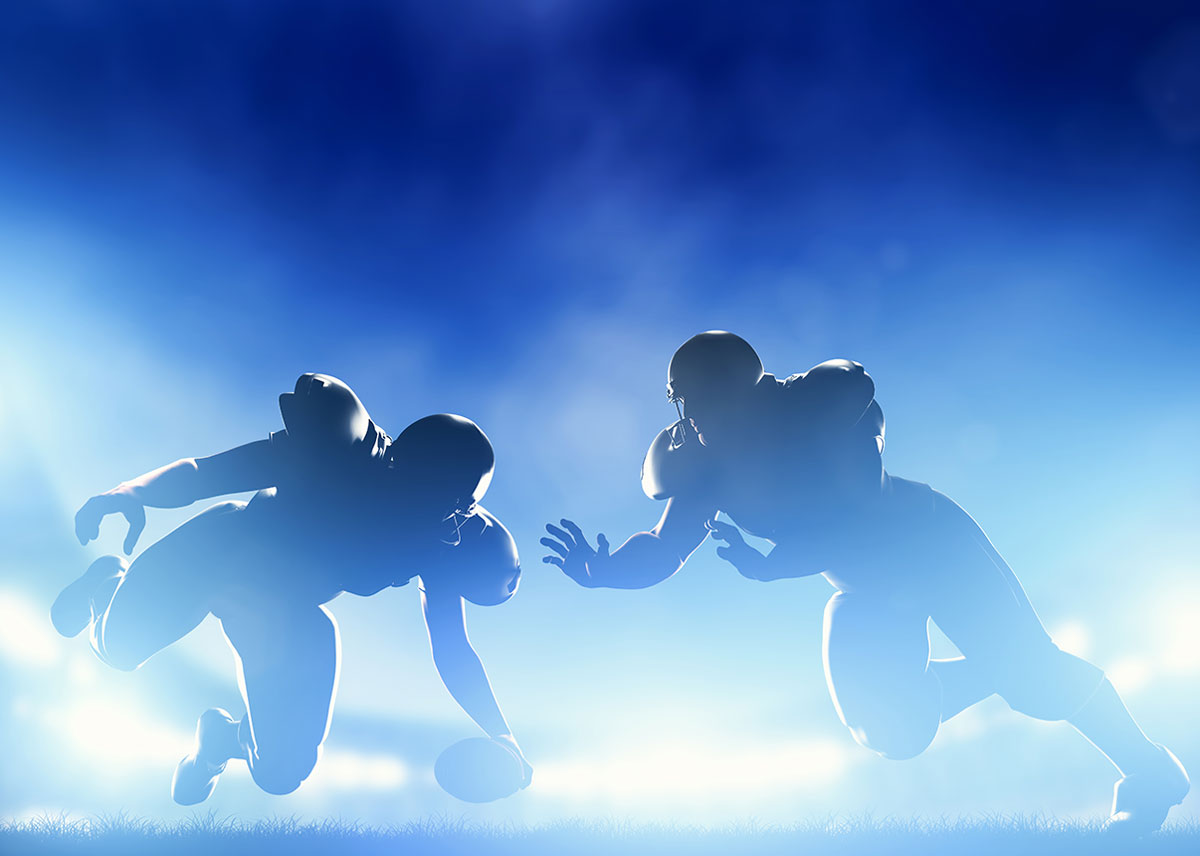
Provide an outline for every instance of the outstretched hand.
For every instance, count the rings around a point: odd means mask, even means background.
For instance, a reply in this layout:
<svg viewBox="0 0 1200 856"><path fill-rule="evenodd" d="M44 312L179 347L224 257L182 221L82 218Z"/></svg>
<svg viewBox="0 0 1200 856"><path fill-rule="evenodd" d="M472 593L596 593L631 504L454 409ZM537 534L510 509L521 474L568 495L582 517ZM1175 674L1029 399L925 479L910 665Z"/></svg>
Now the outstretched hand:
<svg viewBox="0 0 1200 856"><path fill-rule="evenodd" d="M543 562L560 567L566 575L582 586L593 587L598 585L595 572L602 563L609 559L610 545L604 534L597 534L598 549L592 549L579 526L569 519L561 519L561 528L552 524L547 524L546 529L552 538L541 537L540 543L555 552L543 557Z"/></svg>
<svg viewBox="0 0 1200 856"><path fill-rule="evenodd" d="M80 544L84 545L98 537L100 524L108 514L121 514L127 520L129 528L124 541L123 548L126 555L131 554L146 524L144 505L128 493L120 488L92 497L80 508L75 517L75 531Z"/></svg>
<svg viewBox="0 0 1200 856"><path fill-rule="evenodd" d="M714 540L724 541L726 545L716 548L717 555L734 566L742 576L752 580L763 581L771 579L766 572L766 557L746 543L740 530L734 525L714 519L704 523Z"/></svg>

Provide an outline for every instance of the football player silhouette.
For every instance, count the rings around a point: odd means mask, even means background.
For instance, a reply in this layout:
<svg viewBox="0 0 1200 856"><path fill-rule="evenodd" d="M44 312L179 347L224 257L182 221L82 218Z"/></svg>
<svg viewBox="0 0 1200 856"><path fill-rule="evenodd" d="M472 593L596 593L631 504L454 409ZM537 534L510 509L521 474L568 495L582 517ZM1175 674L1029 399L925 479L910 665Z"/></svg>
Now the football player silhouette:
<svg viewBox="0 0 1200 856"><path fill-rule="evenodd" d="M51 619L60 633L72 637L90 626L91 645L103 662L130 671L195 628L209 614L216 616L236 655L238 682L247 712L238 721L221 709L209 709L199 718L195 751L180 762L171 787L175 801L188 806L207 799L229 760L245 760L258 787L275 795L294 791L315 767L329 726L339 670L339 633L327 603L343 592L367 596L417 577L436 669L453 698L488 735L509 748L520 762L526 785L532 773L509 729L465 629L464 599L480 605L500 605L516 592L520 571L514 540L499 520L479 504L493 478L494 454L490 441L474 422L460 416L439 413L415 421L393 441L371 418L353 391L336 377L309 373L278 399L285 427L266 438L209 457L182 459L90 498L75 516L76 533L82 545L97 537L104 516L120 513L130 524L123 548L130 555L145 524L145 507L180 508L201 499L256 490L249 502L226 501L209 507L142 551L131 563L118 556L102 556L60 594L52 608Z"/></svg>
<svg viewBox="0 0 1200 856"><path fill-rule="evenodd" d="M593 550L580 527L565 518L541 542L555 552L543 558L586 587L643 588L670 578L709 535L725 544L716 551L748 579L764 581L821 574L837 589L825 609L823 657L828 688L838 714L857 742L890 759L908 759L924 751L942 722L996 692L1014 709L1041 720L1067 720L1110 759L1123 776L1116 786L1109 828L1139 834L1156 829L1190 788L1185 771L1170 751L1146 738L1101 670L1054 645L1015 576L974 520L951 499L927 485L890 475L883 467L884 421L871 378L859 363L834 359L781 381L767 372L749 343L728 332L710 331L691 338L672 356L667 392L680 418L653 441L642 467L642 487L650 497L667 502L658 524L612 550L601 533ZM931 661L928 631L930 617L958 647L963 657ZM773 542L766 556L744 541L740 530ZM715 519L723 511L736 525Z"/></svg>

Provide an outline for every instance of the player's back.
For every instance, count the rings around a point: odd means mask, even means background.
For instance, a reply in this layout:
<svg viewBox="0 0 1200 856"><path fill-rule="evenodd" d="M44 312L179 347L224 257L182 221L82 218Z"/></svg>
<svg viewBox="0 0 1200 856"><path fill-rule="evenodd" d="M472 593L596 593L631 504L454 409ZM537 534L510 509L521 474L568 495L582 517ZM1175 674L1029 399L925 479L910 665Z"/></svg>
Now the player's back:
<svg viewBox="0 0 1200 856"><path fill-rule="evenodd" d="M395 482L388 455L391 438L371 418L353 391L336 377L309 373L298 378L294 391L279 396L285 428L269 435L274 486L255 495L246 510L252 533L244 547L246 569L255 581L269 588L294 591L305 599L327 600L349 587L348 580L358 589L391 585L397 576L397 544L404 541L393 532L396 515L392 512Z"/></svg>
<svg viewBox="0 0 1200 856"><path fill-rule="evenodd" d="M765 375L763 393L742 437L718 451L717 502L740 526L757 535L774 538L803 531L805 535L839 526L848 514L878 499L882 473L883 413L873 398L873 386L859 365L835 360L782 381Z"/></svg>

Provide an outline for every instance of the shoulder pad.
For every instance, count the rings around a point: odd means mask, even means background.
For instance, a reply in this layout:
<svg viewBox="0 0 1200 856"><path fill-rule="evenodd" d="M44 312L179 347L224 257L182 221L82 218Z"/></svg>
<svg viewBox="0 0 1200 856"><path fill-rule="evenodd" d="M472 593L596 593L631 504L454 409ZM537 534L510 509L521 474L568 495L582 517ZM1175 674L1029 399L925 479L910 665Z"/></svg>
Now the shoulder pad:
<svg viewBox="0 0 1200 856"><path fill-rule="evenodd" d="M476 507L475 515L483 525L463 532L462 541L452 549L453 577L462 596L473 603L486 606L501 604L515 593L520 577L520 565L516 544L511 534L498 519L484 508Z"/></svg>
<svg viewBox="0 0 1200 856"><path fill-rule="evenodd" d="M681 420L661 431L652 443L644 459L641 470L641 482L644 493L651 499L662 500L687 492L696 482L700 476L703 461L700 456L702 447L694 430L685 421Z"/></svg>
<svg viewBox="0 0 1200 856"><path fill-rule="evenodd" d="M844 420L856 421L864 414L874 395L874 382L859 363L843 359L834 359L818 364L801 375L789 378L787 384L789 389L798 391L803 398L806 407L819 409L835 423L844 424Z"/></svg>
<svg viewBox="0 0 1200 856"><path fill-rule="evenodd" d="M329 450L348 449L367 441L371 422L366 410L358 398L346 384L332 376L308 373L298 378L294 392L282 394L279 398L281 414L290 439L307 447Z"/></svg>

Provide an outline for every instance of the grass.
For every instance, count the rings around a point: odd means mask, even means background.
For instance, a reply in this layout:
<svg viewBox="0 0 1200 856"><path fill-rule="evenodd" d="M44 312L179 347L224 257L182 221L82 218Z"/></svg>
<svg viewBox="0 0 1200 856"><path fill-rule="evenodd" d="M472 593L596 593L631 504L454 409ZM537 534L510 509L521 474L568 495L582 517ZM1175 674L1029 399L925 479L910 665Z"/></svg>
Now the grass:
<svg viewBox="0 0 1200 856"><path fill-rule="evenodd" d="M245 822L207 814L176 824L161 824L124 815L77 821L54 816L0 825L0 853L4 856L39 856L43 854L86 854L132 856L155 854L222 856L293 854L390 854L410 856L541 856L589 856L603 854L670 856L800 856L902 854L973 856L1048 856L1200 853L1200 824L1175 824L1141 841L1118 841L1102 832L1100 822L1061 821L1039 817L990 817L970 819L915 820L844 818L786 826L763 826L751 823L717 828L576 821L531 827L508 825L476 825L442 818L385 827L370 827L346 821L301 822L291 819Z"/></svg>

